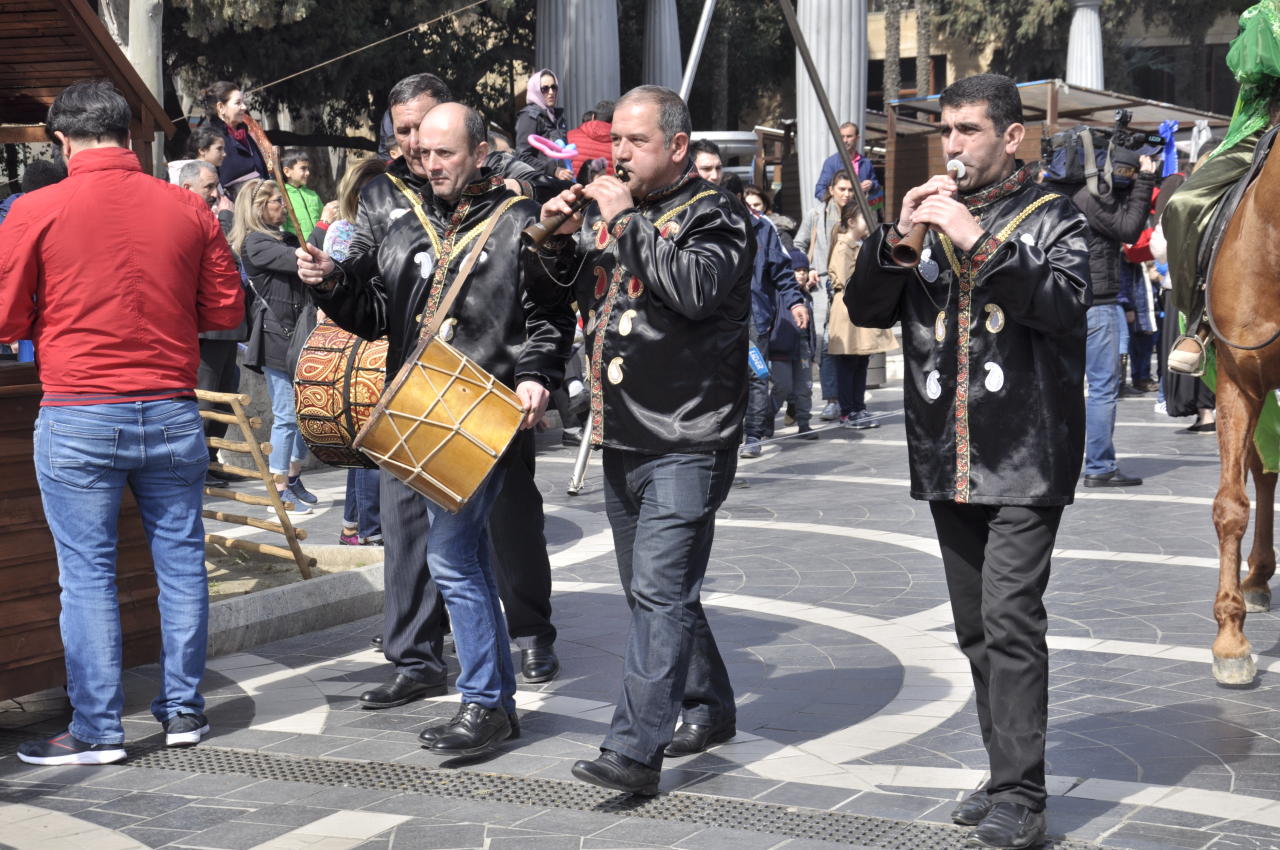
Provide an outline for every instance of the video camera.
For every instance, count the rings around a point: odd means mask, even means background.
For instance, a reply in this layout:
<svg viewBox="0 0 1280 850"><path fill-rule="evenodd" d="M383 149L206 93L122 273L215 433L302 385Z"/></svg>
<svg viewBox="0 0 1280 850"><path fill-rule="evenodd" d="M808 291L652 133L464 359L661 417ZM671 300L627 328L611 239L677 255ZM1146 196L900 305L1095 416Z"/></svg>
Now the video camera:
<svg viewBox="0 0 1280 850"><path fill-rule="evenodd" d="M1069 184L1087 183L1091 193L1099 197L1127 188L1132 184L1141 156L1159 154L1163 149L1163 140L1158 134L1131 129L1132 113L1126 109L1117 109L1113 127L1108 129L1078 125L1041 139L1041 155L1046 181ZM1085 167L1088 159L1093 159L1092 168Z"/></svg>

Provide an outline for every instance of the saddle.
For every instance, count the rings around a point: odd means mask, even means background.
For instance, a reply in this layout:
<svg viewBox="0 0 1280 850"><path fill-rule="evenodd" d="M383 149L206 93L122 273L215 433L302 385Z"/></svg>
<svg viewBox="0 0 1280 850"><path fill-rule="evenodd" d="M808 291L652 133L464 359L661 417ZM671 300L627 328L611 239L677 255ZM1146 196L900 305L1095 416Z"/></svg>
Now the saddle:
<svg viewBox="0 0 1280 850"><path fill-rule="evenodd" d="M1224 197L1210 221L1210 226L1201 239L1197 257L1197 278L1207 285L1228 225L1243 198L1244 194L1260 173L1280 131L1280 124L1271 128L1261 137L1255 150L1249 169Z"/></svg>

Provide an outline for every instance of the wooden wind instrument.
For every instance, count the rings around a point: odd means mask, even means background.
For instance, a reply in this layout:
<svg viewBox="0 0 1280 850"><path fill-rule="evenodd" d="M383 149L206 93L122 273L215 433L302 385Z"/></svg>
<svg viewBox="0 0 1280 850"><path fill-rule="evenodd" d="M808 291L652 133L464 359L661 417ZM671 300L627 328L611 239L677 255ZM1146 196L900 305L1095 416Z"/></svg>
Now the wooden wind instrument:
<svg viewBox="0 0 1280 850"><path fill-rule="evenodd" d="M898 244L891 249L891 257L897 265L908 268L913 268L919 264L923 243L928 231L928 226L922 223L914 225ZM960 180L965 174L964 163L956 159L951 159L946 165L948 175L954 180Z"/></svg>

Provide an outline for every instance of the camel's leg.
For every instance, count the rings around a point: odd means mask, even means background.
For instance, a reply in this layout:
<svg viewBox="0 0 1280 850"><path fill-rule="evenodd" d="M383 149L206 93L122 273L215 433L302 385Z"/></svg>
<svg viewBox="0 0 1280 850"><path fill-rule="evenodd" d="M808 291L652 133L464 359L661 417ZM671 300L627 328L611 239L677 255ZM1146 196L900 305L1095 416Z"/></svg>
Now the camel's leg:
<svg viewBox="0 0 1280 850"><path fill-rule="evenodd" d="M1244 685L1253 682L1256 672L1250 644L1243 632L1245 610L1239 575L1241 540L1248 521L1249 504L1245 484L1253 433L1261 404L1253 404L1224 368L1227 358L1223 356L1219 362L1217 393L1217 429L1221 463L1219 488L1213 503L1213 518L1219 541L1220 565L1219 582L1214 605L1214 615L1218 625L1218 633L1213 645L1213 672L1216 680L1223 685Z"/></svg>
<svg viewBox="0 0 1280 850"><path fill-rule="evenodd" d="M1277 482L1277 473L1265 473L1255 444L1250 440L1249 468L1254 481L1256 507L1255 514L1255 529L1252 548L1248 558L1249 572L1242 584L1243 597L1246 611L1252 613L1266 612L1270 609L1271 595L1268 583L1276 571L1276 563L1273 534L1274 498Z"/></svg>

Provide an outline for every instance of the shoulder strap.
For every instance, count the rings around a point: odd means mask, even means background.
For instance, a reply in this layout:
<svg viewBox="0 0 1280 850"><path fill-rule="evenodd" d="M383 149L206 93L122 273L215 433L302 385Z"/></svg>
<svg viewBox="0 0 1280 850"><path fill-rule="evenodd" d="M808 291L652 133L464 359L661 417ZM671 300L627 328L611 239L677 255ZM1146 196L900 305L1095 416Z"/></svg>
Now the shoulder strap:
<svg viewBox="0 0 1280 850"><path fill-rule="evenodd" d="M524 200L523 196L515 196L507 199L487 221L459 270L458 274L449 285L430 323L422 328L421 340L427 341L437 333L478 260L490 236L503 214L519 201Z"/></svg>

